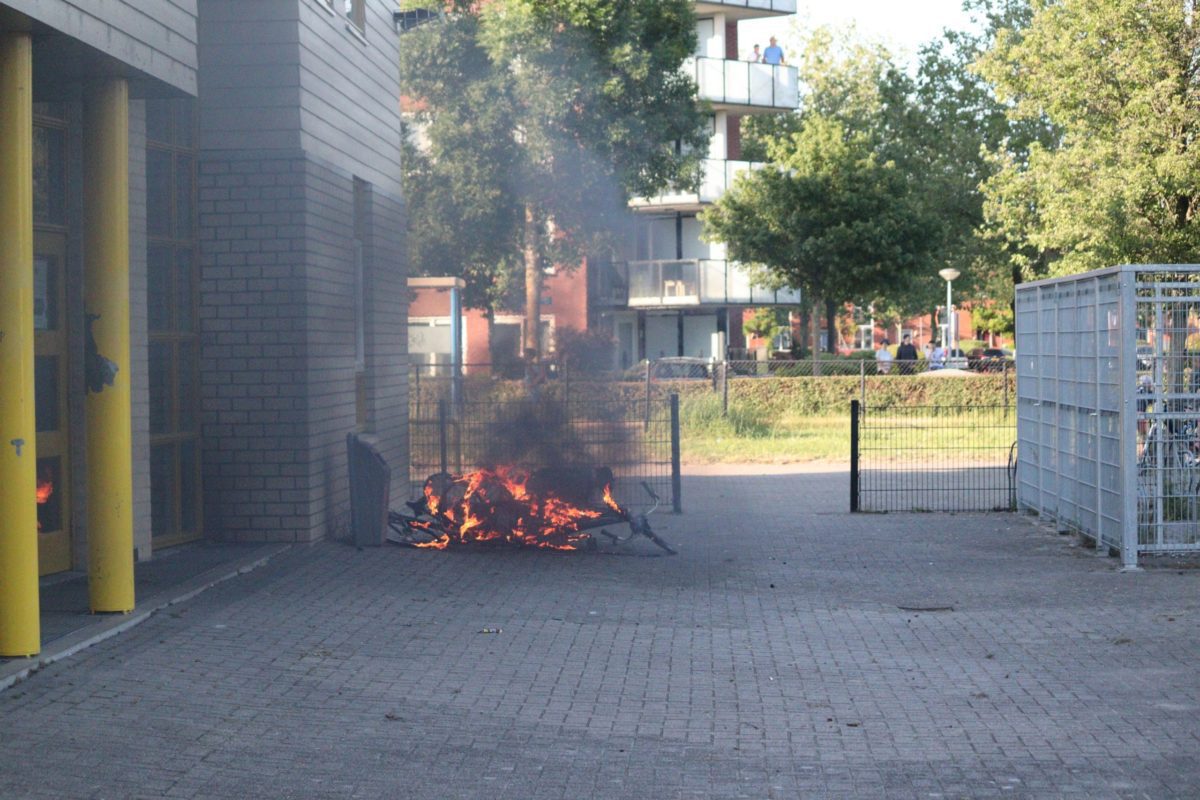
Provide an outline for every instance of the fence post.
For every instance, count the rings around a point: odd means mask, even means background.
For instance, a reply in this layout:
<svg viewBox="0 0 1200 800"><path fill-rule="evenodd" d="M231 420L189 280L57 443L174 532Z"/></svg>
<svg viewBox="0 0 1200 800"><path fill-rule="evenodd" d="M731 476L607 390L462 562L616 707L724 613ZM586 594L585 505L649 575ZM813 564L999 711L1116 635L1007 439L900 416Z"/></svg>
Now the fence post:
<svg viewBox="0 0 1200 800"><path fill-rule="evenodd" d="M729 384L728 361L724 359L721 363L720 369L722 388L722 415L727 417L729 402Z"/></svg>
<svg viewBox="0 0 1200 800"><path fill-rule="evenodd" d="M649 430L651 415L651 361L647 357L645 370L644 413L644 429Z"/></svg>
<svg viewBox="0 0 1200 800"><path fill-rule="evenodd" d="M448 413L447 402L445 398L438 399L438 414L440 457L440 470L443 474L448 472L448 462L447 458L448 444Z"/></svg>
<svg viewBox="0 0 1200 800"><path fill-rule="evenodd" d="M1008 377L1009 365L1006 359L1003 362L1003 382L1004 416L1007 420L1008 414L1009 400Z"/></svg>
<svg viewBox="0 0 1200 800"><path fill-rule="evenodd" d="M681 469L679 397L678 393L672 393L669 398L670 402L671 442L671 470L673 505L673 512L682 513L681 490Z"/></svg>
<svg viewBox="0 0 1200 800"><path fill-rule="evenodd" d="M851 403L851 427L850 436L851 446L850 469L850 512L856 512L860 511L859 496L859 432L860 402L854 399Z"/></svg>

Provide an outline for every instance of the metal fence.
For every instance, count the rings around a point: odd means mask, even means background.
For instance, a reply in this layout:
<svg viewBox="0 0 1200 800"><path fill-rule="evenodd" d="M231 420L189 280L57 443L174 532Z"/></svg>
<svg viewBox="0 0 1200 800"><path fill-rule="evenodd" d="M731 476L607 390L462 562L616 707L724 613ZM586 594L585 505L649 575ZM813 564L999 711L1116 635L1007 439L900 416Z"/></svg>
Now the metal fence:
<svg viewBox="0 0 1200 800"><path fill-rule="evenodd" d="M1119 267L1023 285L1017 289L1019 459L1018 500L1021 506L1054 521L1061 529L1078 531L1106 550L1120 551L1125 566L1136 566L1139 553L1200 552L1200 361L1200 265Z"/></svg>
<svg viewBox="0 0 1200 800"><path fill-rule="evenodd" d="M850 511L886 512L891 511L1010 511L1016 509L1015 458L1016 436L1016 409L1003 405L935 406L903 405L872 409L854 400L851 404L851 442Z"/></svg>
<svg viewBox="0 0 1200 800"><path fill-rule="evenodd" d="M426 477L438 472L465 473L487 465L518 464L531 468L608 467L614 474L613 494L622 505L635 510L654 503L645 486L678 512L681 507L678 395L646 390L645 381L558 379L535 385L477 373L464 376L454 401L450 376L428 376L412 384L409 419L411 496L419 496Z"/></svg>

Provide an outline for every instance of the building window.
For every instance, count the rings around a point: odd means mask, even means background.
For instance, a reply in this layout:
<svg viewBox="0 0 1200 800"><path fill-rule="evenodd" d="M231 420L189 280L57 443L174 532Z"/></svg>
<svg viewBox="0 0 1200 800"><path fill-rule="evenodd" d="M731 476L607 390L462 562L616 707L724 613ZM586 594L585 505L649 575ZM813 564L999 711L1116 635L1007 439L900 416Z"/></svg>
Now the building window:
<svg viewBox="0 0 1200 800"><path fill-rule="evenodd" d="M196 157L195 140L195 108L192 99L150 99L146 100L147 277L148 307L152 533L156 547L197 539L202 536L199 385L199 337L197 328L196 219L195 186Z"/></svg>
<svg viewBox="0 0 1200 800"><path fill-rule="evenodd" d="M365 10L366 0L343 0L344 4L344 13L351 24L360 32L365 32Z"/></svg>

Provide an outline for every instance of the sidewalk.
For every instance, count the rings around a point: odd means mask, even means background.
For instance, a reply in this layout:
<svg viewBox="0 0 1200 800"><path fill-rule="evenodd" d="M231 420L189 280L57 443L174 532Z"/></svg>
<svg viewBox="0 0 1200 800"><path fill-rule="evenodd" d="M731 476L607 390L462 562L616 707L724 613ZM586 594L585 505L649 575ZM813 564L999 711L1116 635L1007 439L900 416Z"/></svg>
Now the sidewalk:
<svg viewBox="0 0 1200 800"><path fill-rule="evenodd" d="M0 658L0 691L27 677L34 671L141 623L158 611L170 605L182 602L223 581L262 566L274 556L286 549L287 545L247 545L200 542L167 549L152 559L135 565L135 610L129 614L90 614L87 573L72 571L42 578L40 588L40 618L42 649L40 655L30 658Z"/></svg>
<svg viewBox="0 0 1200 800"><path fill-rule="evenodd" d="M846 514L844 473L801 471L774 475L753 467L736 476L684 476L684 515L654 514L654 529L680 552L666 557L646 541L623 550L568 553L521 550L425 551L390 546L360 551L340 542L290 548L254 572L210 590L0 692L0 798L478 798L482 800L820 798L854 800L1044 799L1192 800L1200 795L1200 570L1177 566L1122 574L1119 563L1011 514Z"/></svg>

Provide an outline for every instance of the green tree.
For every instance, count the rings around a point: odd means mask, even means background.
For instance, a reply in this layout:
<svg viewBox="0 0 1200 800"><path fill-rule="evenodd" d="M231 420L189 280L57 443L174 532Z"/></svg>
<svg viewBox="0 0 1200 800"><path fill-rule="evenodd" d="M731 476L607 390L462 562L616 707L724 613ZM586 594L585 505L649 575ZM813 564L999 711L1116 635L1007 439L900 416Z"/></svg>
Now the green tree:
<svg viewBox="0 0 1200 800"><path fill-rule="evenodd" d="M787 318L787 312L781 309L775 309L763 307L756 309L743 320L743 331L746 335L765 340L769 349L773 340L784 328L784 322ZM783 314L783 320L779 317Z"/></svg>
<svg viewBox="0 0 1200 800"><path fill-rule="evenodd" d="M1052 274L1069 274L1111 264L1195 262L1200 254L1200 225L1196 220L1200 189L1200 161L1195 144L1200 125L1200 55L1195 0L1032 0L1032 16L1024 29L1002 31L977 68L994 85L1000 99L1011 103L1016 121L1047 119L1059 134L1056 142L1034 142L1025 154L1002 145L992 151L996 173L985 181L986 213L995 233L1008 242L1053 255Z"/></svg>
<svg viewBox="0 0 1200 800"><path fill-rule="evenodd" d="M903 286L910 278L912 267L923 259L932 243L929 222L911 190L909 179L893 162L883 160L868 133L847 130L840 121L814 112L805 116L801 131L767 141L768 164L762 169L743 173L726 194L703 214L705 236L726 243L730 258L756 266L755 281L771 287L796 287L824 303L829 351L836 347L836 314L841 302L860 300Z"/></svg>
<svg viewBox="0 0 1200 800"><path fill-rule="evenodd" d="M466 275L474 285L470 301L487 304L509 296L523 274L526 319L524 349L539 352L541 279L547 264L575 265L589 253L603 249L626 221L629 196L656 194L669 185L696 186L708 134L692 81L679 70L695 46L694 14L689 0L494 0L488 3L452 0L443 21L406 33L401 59L402 90L414 103L414 118L426 143L407 168L413 189L434 195L410 201L420 205L409 229L415 263L421 268Z"/></svg>

